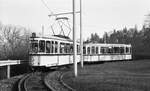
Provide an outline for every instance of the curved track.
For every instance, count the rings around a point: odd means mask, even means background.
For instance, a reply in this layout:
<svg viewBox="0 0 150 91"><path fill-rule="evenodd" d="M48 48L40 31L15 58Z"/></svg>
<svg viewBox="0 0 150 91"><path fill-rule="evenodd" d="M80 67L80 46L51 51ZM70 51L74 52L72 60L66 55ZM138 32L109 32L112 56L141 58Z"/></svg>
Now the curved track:
<svg viewBox="0 0 150 91"><path fill-rule="evenodd" d="M65 72L60 71L57 71L53 72L47 75L44 80L46 81L44 81L47 86L53 90L51 91L75 91L75 90L63 84L65 83L62 81L62 77L64 73ZM47 79L48 79L48 80L47 81Z"/></svg>
<svg viewBox="0 0 150 91"><path fill-rule="evenodd" d="M36 73L32 73L28 74L21 79L18 84L18 91L51 91L50 88L47 87L44 83L44 78L46 73L38 72L34 72Z"/></svg>

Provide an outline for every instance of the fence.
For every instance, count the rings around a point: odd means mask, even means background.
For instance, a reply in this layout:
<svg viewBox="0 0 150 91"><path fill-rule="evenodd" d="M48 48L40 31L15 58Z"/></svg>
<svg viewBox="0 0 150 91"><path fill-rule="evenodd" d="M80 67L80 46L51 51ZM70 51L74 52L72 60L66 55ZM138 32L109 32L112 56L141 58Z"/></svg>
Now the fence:
<svg viewBox="0 0 150 91"><path fill-rule="evenodd" d="M10 78L10 65L15 65L20 64L20 60L0 60L0 66L7 66L7 78Z"/></svg>

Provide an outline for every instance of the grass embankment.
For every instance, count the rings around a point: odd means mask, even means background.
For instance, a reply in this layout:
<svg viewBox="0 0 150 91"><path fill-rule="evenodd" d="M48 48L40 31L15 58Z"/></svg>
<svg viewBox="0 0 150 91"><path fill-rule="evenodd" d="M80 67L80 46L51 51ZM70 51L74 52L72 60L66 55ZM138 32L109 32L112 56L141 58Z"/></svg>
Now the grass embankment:
<svg viewBox="0 0 150 91"><path fill-rule="evenodd" d="M70 86L78 91L150 91L150 60L141 60L139 61L132 61L114 62L109 62L101 64L99 64L85 65L83 69L79 68L78 69L78 77L76 78L75 79L72 72L67 73L63 78L63 81Z"/></svg>

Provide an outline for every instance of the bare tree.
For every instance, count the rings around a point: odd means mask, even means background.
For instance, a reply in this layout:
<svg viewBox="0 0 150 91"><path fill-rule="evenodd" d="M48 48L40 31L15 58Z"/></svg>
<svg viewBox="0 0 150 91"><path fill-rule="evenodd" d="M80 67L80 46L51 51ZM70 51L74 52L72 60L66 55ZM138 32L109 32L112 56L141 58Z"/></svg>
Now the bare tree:
<svg viewBox="0 0 150 91"><path fill-rule="evenodd" d="M28 54L29 46L28 47L29 43L28 41L29 37L29 30L23 27L19 26L7 25L2 25L1 23L0 28L0 40L1 48L0 52L1 50L0 54L1 59L22 59L27 58Z"/></svg>

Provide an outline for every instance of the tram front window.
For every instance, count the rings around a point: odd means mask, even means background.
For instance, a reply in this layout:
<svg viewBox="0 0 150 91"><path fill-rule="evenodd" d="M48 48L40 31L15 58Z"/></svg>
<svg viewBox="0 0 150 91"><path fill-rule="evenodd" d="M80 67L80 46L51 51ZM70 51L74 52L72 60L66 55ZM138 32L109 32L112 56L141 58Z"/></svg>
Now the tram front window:
<svg viewBox="0 0 150 91"><path fill-rule="evenodd" d="M44 40L40 40L39 43L39 52L45 52L45 41Z"/></svg>
<svg viewBox="0 0 150 91"><path fill-rule="evenodd" d="M32 41L31 42L31 52L33 53L37 53L38 51L38 41L36 40Z"/></svg>

